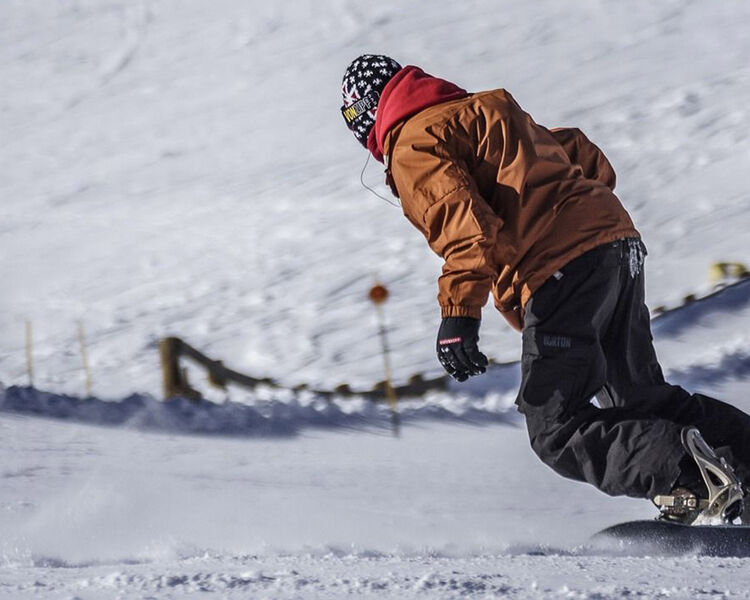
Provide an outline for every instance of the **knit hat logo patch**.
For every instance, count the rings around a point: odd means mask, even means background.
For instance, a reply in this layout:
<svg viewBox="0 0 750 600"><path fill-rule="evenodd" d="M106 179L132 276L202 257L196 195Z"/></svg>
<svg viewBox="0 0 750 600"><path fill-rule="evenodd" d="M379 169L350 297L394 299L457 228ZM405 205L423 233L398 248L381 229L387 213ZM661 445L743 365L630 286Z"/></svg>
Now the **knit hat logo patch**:
<svg viewBox="0 0 750 600"><path fill-rule="evenodd" d="M372 112L373 114L377 107L377 102L379 98L379 94L377 92L373 92L360 100L358 100L349 106L342 107L342 113L347 124L351 125L356 119L365 114Z"/></svg>

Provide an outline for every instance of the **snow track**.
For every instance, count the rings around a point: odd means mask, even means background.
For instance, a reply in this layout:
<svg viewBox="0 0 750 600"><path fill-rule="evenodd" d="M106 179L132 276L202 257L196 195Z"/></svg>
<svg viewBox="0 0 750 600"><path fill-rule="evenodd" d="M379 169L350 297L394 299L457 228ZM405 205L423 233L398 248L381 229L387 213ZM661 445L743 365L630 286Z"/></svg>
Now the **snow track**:
<svg viewBox="0 0 750 600"><path fill-rule="evenodd" d="M541 599L665 598L687 600L712 600L750 597L743 585L742 561L716 560L632 558L621 559L622 571L633 576L613 577L610 561L588 556L577 557L528 555L513 556L487 555L457 559L432 555L380 555L376 553L352 554L332 552L299 556L203 557L176 562L161 574L134 566L115 568L105 566L85 568L72 579L63 570L55 581L6 586L19 598L41 593L50 598L64 598L67 594L82 598L92 597L97 593L125 598L156 596L160 598L208 597L237 598L299 598L324 600L355 597L418 599L490 598ZM702 584L687 583L682 575L689 569ZM646 585L645 581L659 581L654 585Z"/></svg>
<svg viewBox="0 0 750 600"><path fill-rule="evenodd" d="M183 598L194 594L219 598L338 598L351 595L385 598L509 597L514 598L599 597L748 598L747 560L686 556L653 560L632 548L592 547L588 536L614 521L650 517L654 509L643 501L607 498L584 485L562 480L540 464L528 448L524 428L502 425L479 427L455 423L411 422L396 441L385 431L340 429L336 432L309 429L295 438L197 436L89 426L7 414L0 421L0 452L4 458L0 474L0 598Z"/></svg>

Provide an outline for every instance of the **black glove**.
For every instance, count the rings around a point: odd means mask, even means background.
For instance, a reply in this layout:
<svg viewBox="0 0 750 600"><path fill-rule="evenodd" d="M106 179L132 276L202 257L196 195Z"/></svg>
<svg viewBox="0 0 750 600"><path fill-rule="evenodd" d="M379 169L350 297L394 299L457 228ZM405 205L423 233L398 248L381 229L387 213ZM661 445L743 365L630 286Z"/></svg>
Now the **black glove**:
<svg viewBox="0 0 750 600"><path fill-rule="evenodd" d="M455 379L460 382L467 380L469 376L477 375L485 372L488 361L487 357L479 351L478 346L479 337L478 333L481 320L468 317L448 317L442 319L437 338L437 353L439 361L448 373Z"/></svg>

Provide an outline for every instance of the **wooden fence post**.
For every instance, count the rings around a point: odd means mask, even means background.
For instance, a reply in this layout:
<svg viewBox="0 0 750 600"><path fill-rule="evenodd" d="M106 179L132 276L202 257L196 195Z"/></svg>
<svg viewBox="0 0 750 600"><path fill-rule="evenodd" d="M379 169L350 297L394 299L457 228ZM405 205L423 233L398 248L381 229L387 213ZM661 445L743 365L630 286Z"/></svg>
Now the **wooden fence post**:
<svg viewBox="0 0 750 600"><path fill-rule="evenodd" d="M161 340L160 345L160 352L163 381L163 391L165 399L168 399L177 396L181 387L182 376L179 366L179 351L180 339L173 337L168 337Z"/></svg>
<svg viewBox="0 0 750 600"><path fill-rule="evenodd" d="M78 327L78 335L83 368L84 372L86 396L90 398L92 395L92 390L91 377L88 359L85 334L83 322L79 320Z"/></svg>

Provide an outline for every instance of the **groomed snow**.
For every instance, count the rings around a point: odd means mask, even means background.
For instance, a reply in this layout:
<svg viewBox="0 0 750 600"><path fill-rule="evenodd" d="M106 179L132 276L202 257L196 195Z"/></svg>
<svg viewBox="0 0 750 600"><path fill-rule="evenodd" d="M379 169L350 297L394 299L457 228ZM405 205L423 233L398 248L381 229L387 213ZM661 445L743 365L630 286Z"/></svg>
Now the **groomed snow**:
<svg viewBox="0 0 750 600"><path fill-rule="evenodd" d="M714 260L749 262L747 166L750 161L750 4L745 2L489 1L411 3L331 0L278 3L247 1L9 0L0 4L0 166L0 598L333 598L355 595L389 598L750 598L748 560L699 556L649 557L635 549L591 546L590 534L617 521L654 516L647 501L607 497L584 485L559 479L533 456L513 404L518 373L510 364L466 385L403 402L402 437L392 438L386 406L270 390L210 392L197 370L190 377L216 404L160 403L158 339L175 334L236 370L294 385L370 387L383 377L377 323L366 293L377 278L392 291L386 308L396 381L441 373L432 353L438 316L434 298L440 263L398 211L362 189L358 178L366 157L338 116L340 77L349 61L362 52L384 52L475 90L504 86L543 124L579 126L608 153L619 175L618 192L646 239L649 304L677 306L685 295L709 293L708 268ZM670 379L750 409L750 283L746 281L654 321L656 344ZM517 360L519 339L489 307L482 328L482 347L498 362ZM94 397L84 400L77 322L86 328ZM27 387L24 323L33 325L34 388ZM371 162L364 177L384 195L379 168Z"/></svg>

